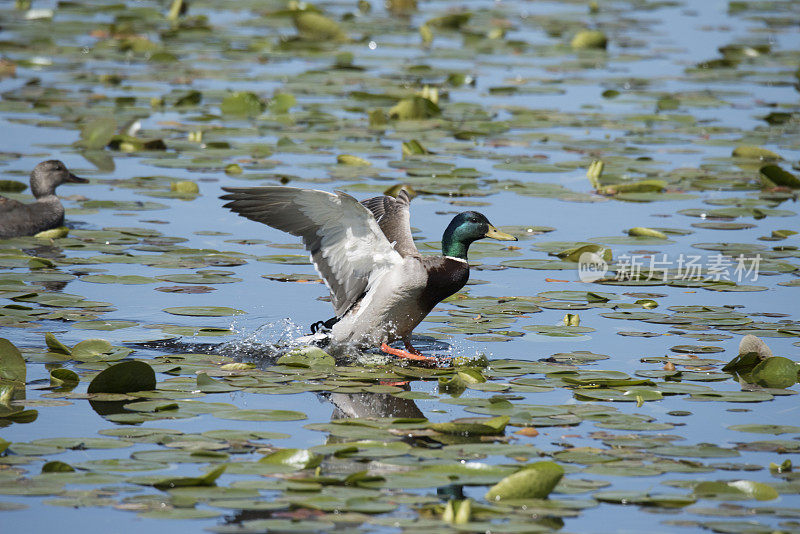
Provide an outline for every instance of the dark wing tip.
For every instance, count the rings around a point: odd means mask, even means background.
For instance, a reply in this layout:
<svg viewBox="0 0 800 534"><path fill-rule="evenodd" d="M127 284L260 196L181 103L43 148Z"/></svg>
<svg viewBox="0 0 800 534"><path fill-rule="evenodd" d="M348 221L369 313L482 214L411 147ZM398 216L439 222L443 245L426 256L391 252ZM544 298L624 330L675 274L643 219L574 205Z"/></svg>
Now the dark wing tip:
<svg viewBox="0 0 800 534"><path fill-rule="evenodd" d="M413 197L411 197L405 188L401 188L396 197L397 200L407 205L410 205L410 203Z"/></svg>

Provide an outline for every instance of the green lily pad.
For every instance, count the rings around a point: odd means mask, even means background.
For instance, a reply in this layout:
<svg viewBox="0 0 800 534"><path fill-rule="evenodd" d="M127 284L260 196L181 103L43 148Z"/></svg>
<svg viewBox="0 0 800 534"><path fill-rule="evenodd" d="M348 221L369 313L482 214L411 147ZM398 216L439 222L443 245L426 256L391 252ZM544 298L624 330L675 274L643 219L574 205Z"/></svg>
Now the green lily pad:
<svg viewBox="0 0 800 534"><path fill-rule="evenodd" d="M605 49L607 46L608 40L606 36L603 32L596 30L581 30L573 38L570 43L572 48L577 50L586 49Z"/></svg>
<svg viewBox="0 0 800 534"><path fill-rule="evenodd" d="M0 338L0 379L14 382L25 383L26 379L26 365L25 361L17 347L5 338Z"/></svg>
<svg viewBox="0 0 800 534"><path fill-rule="evenodd" d="M87 122L81 129L80 138L77 144L83 147L91 150L104 148L111 140L117 128L117 121L112 117L102 117Z"/></svg>
<svg viewBox="0 0 800 534"><path fill-rule="evenodd" d="M144 362L138 361L127 361L115 364L102 371L90 383L86 392L91 393L125 393L138 391L153 390L156 386L155 372L151 366Z"/></svg>
<svg viewBox="0 0 800 534"><path fill-rule="evenodd" d="M441 114L441 109L429 99L419 96L412 96L401 100L389 110L389 114L390 118L403 121L408 120L419 120L432 118Z"/></svg>
<svg viewBox="0 0 800 534"><path fill-rule="evenodd" d="M693 494L699 497L725 499L723 500L736 499L774 500L779 496L778 492L772 487L766 484L758 482L745 480L736 480L725 482L701 482L694 487Z"/></svg>
<svg viewBox="0 0 800 534"><path fill-rule="evenodd" d="M205 393L215 393L235 391L238 389L227 384L209 377L207 373L202 372L197 375L197 389Z"/></svg>
<svg viewBox="0 0 800 534"><path fill-rule="evenodd" d="M800 178L776 165L766 165L759 169L760 174L772 185L787 187L793 189L800 189Z"/></svg>
<svg viewBox="0 0 800 534"><path fill-rule="evenodd" d="M277 364L303 368L328 367L335 365L334 358L318 347L312 346L307 346L294 349L283 355L276 361Z"/></svg>
<svg viewBox="0 0 800 534"><path fill-rule="evenodd" d="M303 420L307 418L306 414L298 411L284 410L254 409L238 409L236 410L230 410L215 412L214 416L225 419L248 421L292 421Z"/></svg>
<svg viewBox="0 0 800 534"><path fill-rule="evenodd" d="M445 423L434 423L428 426L433 430L443 433L448 434L477 435L493 435L502 434L506 426L510 420L510 416L499 416L491 418L464 418L458 419Z"/></svg>
<svg viewBox="0 0 800 534"><path fill-rule="evenodd" d="M764 387L773 388L787 388L795 384L798 379L798 372L800 368L795 362L787 358L778 356L773 356L762 361L755 366L752 371L750 376L755 383Z"/></svg>
<svg viewBox="0 0 800 534"><path fill-rule="evenodd" d="M75 387L80 381L78 374L71 370L63 368L52 369L50 373L50 382L51 386L60 387Z"/></svg>
<svg viewBox="0 0 800 534"><path fill-rule="evenodd" d="M81 280L86 282L108 284L118 284L133 285L153 283L158 282L155 279L143 276L135 275L126 275L122 276L110 275L86 275L81 278Z"/></svg>
<svg viewBox="0 0 800 534"><path fill-rule="evenodd" d="M498 501L510 499L527 499L531 498L540 499L546 498L555 487L564 475L564 469L559 465L553 462L546 461L530 464L513 474L508 476L490 488L484 497L489 501Z"/></svg>
<svg viewBox="0 0 800 534"><path fill-rule="evenodd" d="M220 477L227 467L226 465L222 465L213 469L203 476L199 477L184 477L166 478L155 481L150 485L163 490L182 487L209 486L215 485L216 480Z"/></svg>
<svg viewBox="0 0 800 534"><path fill-rule="evenodd" d="M286 449L281 449L265 456L259 460L259 463L274 465L278 465L291 467L295 469L308 469L316 467L321 463L323 456L304 449L296 449L288 448Z"/></svg>
<svg viewBox="0 0 800 534"><path fill-rule="evenodd" d="M235 92L226 96L219 107L223 114L247 117L255 117L262 113L266 108L266 104L257 94L250 92Z"/></svg>
<svg viewBox="0 0 800 534"><path fill-rule="evenodd" d="M89 339L80 342L73 347L71 355L73 359L81 361L89 361L94 360L101 356L112 352L112 348L111 343L103 339Z"/></svg>
<svg viewBox="0 0 800 534"><path fill-rule="evenodd" d="M220 306L186 306L184 307L176 307L166 308L162 311L175 315L191 316L210 317L230 316L244 314L247 312L233 308Z"/></svg>

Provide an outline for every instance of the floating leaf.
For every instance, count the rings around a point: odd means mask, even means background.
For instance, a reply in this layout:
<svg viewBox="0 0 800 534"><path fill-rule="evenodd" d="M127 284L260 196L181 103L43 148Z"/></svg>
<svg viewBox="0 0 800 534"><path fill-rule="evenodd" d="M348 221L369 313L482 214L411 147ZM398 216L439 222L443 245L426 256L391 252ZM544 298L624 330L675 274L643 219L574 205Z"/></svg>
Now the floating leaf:
<svg viewBox="0 0 800 534"><path fill-rule="evenodd" d="M440 107L428 99L420 96L413 96L401 100L389 110L389 114L390 118L398 120L420 120L432 118L441 114Z"/></svg>
<svg viewBox="0 0 800 534"><path fill-rule="evenodd" d="M753 499L762 501L776 499L779 495L777 491L769 485L763 483L745 480L738 480L727 482L701 482L694 487L693 492L698 497L730 499Z"/></svg>
<svg viewBox="0 0 800 534"><path fill-rule="evenodd" d="M489 502L510 499L544 499L549 495L564 475L564 469L556 463L547 461L530 464L513 474L508 476L490 488L485 497Z"/></svg>
<svg viewBox="0 0 800 534"><path fill-rule="evenodd" d="M347 41L348 37L335 21L321 14L311 11L303 11L293 16L293 21L299 35L302 39L321 42L325 41L342 42Z"/></svg>
<svg viewBox="0 0 800 534"><path fill-rule="evenodd" d="M403 156L425 155L430 153L418 140L414 139L402 143L401 147Z"/></svg>
<svg viewBox="0 0 800 534"><path fill-rule="evenodd" d="M152 390L156 387L155 373L152 367L145 362L137 361L128 361L115 364L102 371L89 383L87 393L123 393Z"/></svg>
<svg viewBox="0 0 800 534"><path fill-rule="evenodd" d="M469 22L472 16L471 12L460 12L458 13L452 13L429 19L425 23L425 25L432 27L453 30L457 30Z"/></svg>
<svg viewBox="0 0 800 534"><path fill-rule="evenodd" d="M8 340L4 338L0 338L0 380L5 380L13 382L19 382L24 384L26 380L26 363L18 348Z"/></svg>
<svg viewBox="0 0 800 534"><path fill-rule="evenodd" d="M294 95L286 93L279 93L274 95L268 104L268 108L272 113L279 114L288 113L291 108L298 104Z"/></svg>
<svg viewBox="0 0 800 534"><path fill-rule="evenodd" d="M794 361L784 357L774 356L774 357L763 360L754 367L750 375L753 382L764 387L773 388L787 388L795 384L798 378L798 372L800 368Z"/></svg>
<svg viewBox="0 0 800 534"><path fill-rule="evenodd" d="M41 473L58 473L75 472L75 468L68 464L64 462L58 461L49 461L42 466Z"/></svg>
<svg viewBox="0 0 800 534"><path fill-rule="evenodd" d="M466 499L459 501L450 499L447 504L443 513L442 514L442 521L456 525L465 524L469 522L472 516L472 499Z"/></svg>
<svg viewBox="0 0 800 534"><path fill-rule="evenodd" d="M170 183L170 190L176 192L186 194L195 194L199 193L199 186L195 182L188 180L180 180Z"/></svg>
<svg viewBox="0 0 800 534"><path fill-rule="evenodd" d="M224 419L251 421L290 421L303 420L307 418L306 414L302 412L289 410L252 409L239 409L235 410L226 410L213 413L217 417Z"/></svg>
<svg viewBox="0 0 800 534"><path fill-rule="evenodd" d="M51 386L60 387L73 387L78 384L80 380L78 375L74 371L63 368L52 369L50 373L50 382Z"/></svg>
<svg viewBox="0 0 800 534"><path fill-rule="evenodd" d="M90 339L79 342L72 350L72 358L80 361L93 360L98 358L105 354L109 354L113 351L111 344L107 340L101 339Z"/></svg>
<svg viewBox="0 0 800 534"><path fill-rule="evenodd" d="M329 367L335 365L335 361L333 357L320 348L313 346L308 346L293 349L279 358L276 363L280 365L285 365L293 367L309 368L320 367Z"/></svg>
<svg viewBox="0 0 800 534"><path fill-rule="evenodd" d="M316 467L321 463L323 456L314 453L304 449L287 448L279 450L265 456L259 460L259 463L287 466L297 469L308 469Z"/></svg>
<svg viewBox="0 0 800 534"><path fill-rule="evenodd" d="M216 306L188 306L184 307L178 307L166 308L162 311L175 315L196 316L214 317L238 315L246 313L244 311L228 307Z"/></svg>
<svg viewBox="0 0 800 534"><path fill-rule="evenodd" d="M226 96L220 105L220 109L223 114L250 117L256 117L266 109L266 105L262 99L254 93L250 92L235 92Z"/></svg>
<svg viewBox="0 0 800 534"><path fill-rule="evenodd" d="M584 49L605 49L608 43L608 39L602 31L594 30L580 30L573 38L570 43L572 48L577 50Z"/></svg>
<svg viewBox="0 0 800 534"><path fill-rule="evenodd" d="M762 147L747 145L740 145L733 150L732 155L734 157L753 159L762 159L760 160L769 159L781 159L779 155L769 150Z"/></svg>
<svg viewBox="0 0 800 534"><path fill-rule="evenodd" d="M117 121L112 117L102 117L87 122L81 129L78 145L91 150L104 148L111 140L117 128Z"/></svg>
<svg viewBox="0 0 800 534"><path fill-rule="evenodd" d="M62 226L58 226L60 227L53 228L36 233L34 237L38 239L60 239L66 237L69 233L69 228Z"/></svg>
<svg viewBox="0 0 800 534"><path fill-rule="evenodd" d="M209 377L207 373L202 372L197 375L197 386L199 390L205 393L214 393L235 391L238 389L227 384Z"/></svg>
<svg viewBox="0 0 800 534"><path fill-rule="evenodd" d="M667 182L660 180L639 180L641 181L613 184L604 186L597 191L600 193L606 195L614 195L622 193L630 193L663 192L667 185Z"/></svg>
<svg viewBox="0 0 800 534"><path fill-rule="evenodd" d="M651 228L643 227L635 227L631 228L627 231L628 235L633 236L654 237L660 239L667 239L667 235L663 232Z"/></svg>
<svg viewBox="0 0 800 534"><path fill-rule="evenodd" d="M62 343L56 338L54 334L48 332L45 334L45 338L46 344L50 352L67 355L71 355L71 349Z"/></svg>
<svg viewBox="0 0 800 534"><path fill-rule="evenodd" d="M759 169L760 174L767 179L769 183L775 186L781 186L793 189L800 189L800 178L776 165L766 165Z"/></svg>
<svg viewBox="0 0 800 534"><path fill-rule="evenodd" d="M510 416L499 416L491 418L462 418L444 423L434 423L428 426L433 430L447 434L461 434L466 436L471 435L479 436L482 435L493 435L502 434L506 426L510 420Z"/></svg>
<svg viewBox="0 0 800 534"><path fill-rule="evenodd" d="M347 154L342 154L337 157L337 163L339 164L351 166L360 166L367 167L373 165L368 161L359 157Z"/></svg>
<svg viewBox="0 0 800 534"><path fill-rule="evenodd" d="M158 480L152 483L153 486L163 490L175 488L205 486L211 486L215 485L216 480L220 477L228 465L220 465L207 473L206 475L199 477L184 477L166 478Z"/></svg>
<svg viewBox="0 0 800 534"><path fill-rule="evenodd" d="M21 192L28 188L27 184L13 180L0 180L0 192L4 192L17 193Z"/></svg>

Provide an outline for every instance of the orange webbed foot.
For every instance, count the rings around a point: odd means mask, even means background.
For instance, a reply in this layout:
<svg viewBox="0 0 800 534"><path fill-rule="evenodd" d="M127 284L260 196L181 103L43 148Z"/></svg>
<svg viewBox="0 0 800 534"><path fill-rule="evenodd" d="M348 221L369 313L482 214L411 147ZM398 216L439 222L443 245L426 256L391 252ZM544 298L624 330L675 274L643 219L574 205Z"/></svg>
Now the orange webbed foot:
<svg viewBox="0 0 800 534"><path fill-rule="evenodd" d="M436 358L429 357L425 356L411 347L409 343L407 346L412 349L408 351L394 348L383 342L380 347L381 351L391 355L406 359L429 363L435 363L437 362Z"/></svg>

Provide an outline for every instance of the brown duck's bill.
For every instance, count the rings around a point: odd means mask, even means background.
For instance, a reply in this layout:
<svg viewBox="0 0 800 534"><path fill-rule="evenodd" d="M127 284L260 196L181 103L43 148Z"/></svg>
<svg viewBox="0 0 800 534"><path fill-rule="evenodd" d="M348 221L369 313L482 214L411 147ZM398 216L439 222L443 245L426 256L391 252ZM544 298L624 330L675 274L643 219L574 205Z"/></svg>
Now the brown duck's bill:
<svg viewBox="0 0 800 534"><path fill-rule="evenodd" d="M82 178L75 175L71 173L70 172L65 182L74 183L88 183L89 181L88 179Z"/></svg>
<svg viewBox="0 0 800 534"><path fill-rule="evenodd" d="M490 225L489 228L484 237L490 238L503 241L517 241L517 238L512 235L502 232L493 226Z"/></svg>

